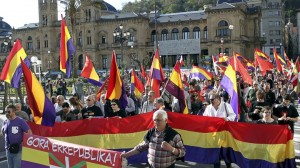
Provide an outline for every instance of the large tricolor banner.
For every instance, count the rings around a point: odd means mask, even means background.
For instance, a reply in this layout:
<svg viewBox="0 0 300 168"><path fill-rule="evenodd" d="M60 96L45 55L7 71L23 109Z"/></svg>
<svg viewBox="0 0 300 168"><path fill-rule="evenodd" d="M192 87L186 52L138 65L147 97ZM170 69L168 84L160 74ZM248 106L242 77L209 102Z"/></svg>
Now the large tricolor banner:
<svg viewBox="0 0 300 168"><path fill-rule="evenodd" d="M283 125L272 125L232 122L227 122L221 118L208 117L192 115L185 115L172 112L168 112L168 124L180 133L186 148L186 153L185 160L205 164L211 164L223 159L235 163L240 167L245 168L259 168L284 167L288 168L296 166L295 161L295 152L292 134L288 127ZM148 129L153 127L152 117L153 113L147 113L125 118L96 118L60 123L56 123L54 127L47 127L30 123L33 133L41 136L48 137L67 142L98 148L118 151L129 150L142 141L145 134ZM129 163L138 163L147 162L146 152L135 156L128 158Z"/></svg>
<svg viewBox="0 0 300 168"><path fill-rule="evenodd" d="M48 167L53 168L57 168L61 167L68 168L85 168L106 167L110 167L121 168L121 163L120 152L106 150L73 144L52 139L44 137L33 135L25 134L23 139L22 160L22 168L44 168Z"/></svg>

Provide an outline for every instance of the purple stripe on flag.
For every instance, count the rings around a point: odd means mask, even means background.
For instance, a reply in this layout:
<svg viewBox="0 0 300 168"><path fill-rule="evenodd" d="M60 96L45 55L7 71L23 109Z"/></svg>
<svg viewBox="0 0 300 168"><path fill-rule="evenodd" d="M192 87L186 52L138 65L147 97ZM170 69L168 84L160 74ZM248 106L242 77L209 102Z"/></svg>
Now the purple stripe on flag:
<svg viewBox="0 0 300 168"><path fill-rule="evenodd" d="M244 157L240 152L236 151L235 151L231 148L204 148L192 146L185 145L186 151L185 159L189 161L190 161L203 164L211 164L215 163L221 159L227 158L231 163L235 163L240 167L246 168L261 167L292 167L296 167L295 159L286 159L282 162L276 163L269 162L265 160L255 159L249 159ZM138 155L136 155L129 158L128 159L129 164L145 163L147 157L145 152ZM130 149L113 149L116 151L120 151L120 152L132 150Z"/></svg>
<svg viewBox="0 0 300 168"><path fill-rule="evenodd" d="M207 79L203 74L199 73L191 73L190 76L190 78L194 78Z"/></svg>
<svg viewBox="0 0 300 168"><path fill-rule="evenodd" d="M125 81L124 83L122 79L121 78L122 86L122 92L121 96L119 100L120 106L120 108L125 110L126 107L128 102L127 101L126 89L125 85L126 87Z"/></svg>
<svg viewBox="0 0 300 168"><path fill-rule="evenodd" d="M248 66L248 70L254 71L255 69L256 68L252 66Z"/></svg>
<svg viewBox="0 0 300 168"><path fill-rule="evenodd" d="M42 121L41 125L46 126L54 126L56 116L55 109L53 104L46 96L45 94L45 99L44 110L42 116Z"/></svg>
<svg viewBox="0 0 300 168"><path fill-rule="evenodd" d="M69 78L71 76L72 72L72 68L71 61L73 56L72 56L75 52L75 48L73 44L71 39L70 38L67 42L67 46L68 56L66 63L66 76Z"/></svg>
<svg viewBox="0 0 300 168"><path fill-rule="evenodd" d="M230 79L230 78L225 75L224 75L220 83L220 84L230 96L231 97L230 102L231 107L232 105L233 110L236 115L237 118L238 114L238 95L234 89L234 85Z"/></svg>
<svg viewBox="0 0 300 168"><path fill-rule="evenodd" d="M244 157L241 152L236 151L231 148L221 148L220 155L221 155L221 159L227 158L227 161L229 161L232 163L236 163L239 167L246 168L262 167L264 168L283 167L287 167L289 168L296 167L295 159L286 159L282 162L275 163L269 162L265 160L261 159L249 159Z"/></svg>
<svg viewBox="0 0 300 168"><path fill-rule="evenodd" d="M170 80L169 81L166 86L165 88L168 92L179 100L180 111L183 112L185 107L186 107L184 101L185 103L185 98L184 91L175 84Z"/></svg>
<svg viewBox="0 0 300 168"><path fill-rule="evenodd" d="M92 79L88 78L87 81L92 84L97 86L101 87L103 83L99 81L96 81Z"/></svg>
<svg viewBox="0 0 300 168"><path fill-rule="evenodd" d="M67 47L68 55L69 57L73 55L75 52L75 47L72 41L72 38L70 38L67 42Z"/></svg>
<svg viewBox="0 0 300 168"><path fill-rule="evenodd" d="M21 62L16 69L16 70L11 80L11 86L15 88L18 88L19 86L20 79L22 74L22 71ZM27 57L23 60L27 66L28 67L30 67L30 59L29 61L28 57Z"/></svg>
<svg viewBox="0 0 300 168"><path fill-rule="evenodd" d="M153 68L152 77L152 78L156 79L160 81L162 81L161 75L161 71L158 69Z"/></svg>
<svg viewBox="0 0 300 168"><path fill-rule="evenodd" d="M21 165L22 168L49 168L49 165L45 166L47 165L43 165L36 163L30 162L22 160Z"/></svg>

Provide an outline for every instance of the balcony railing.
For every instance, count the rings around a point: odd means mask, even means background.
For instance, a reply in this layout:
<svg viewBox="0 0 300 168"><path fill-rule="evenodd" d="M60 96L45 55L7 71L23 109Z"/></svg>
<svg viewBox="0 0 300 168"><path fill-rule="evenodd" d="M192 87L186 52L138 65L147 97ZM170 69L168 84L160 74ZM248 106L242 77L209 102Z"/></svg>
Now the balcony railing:
<svg viewBox="0 0 300 168"><path fill-rule="evenodd" d="M98 46L98 49L101 50L105 49L109 46L108 45L107 43L102 44L104 43L100 43Z"/></svg>

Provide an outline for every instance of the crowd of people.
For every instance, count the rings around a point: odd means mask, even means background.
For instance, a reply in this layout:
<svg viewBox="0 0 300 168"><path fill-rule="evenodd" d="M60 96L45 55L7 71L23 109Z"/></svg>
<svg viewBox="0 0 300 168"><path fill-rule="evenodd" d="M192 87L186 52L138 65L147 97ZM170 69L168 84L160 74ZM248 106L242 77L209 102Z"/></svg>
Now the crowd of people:
<svg viewBox="0 0 300 168"><path fill-rule="evenodd" d="M66 86L65 80L59 80L55 83L58 85L56 93L54 92L50 80L45 87L45 91L51 100L55 108L56 114L56 122L65 122L82 119L116 117L123 118L149 112L154 112L153 119L155 126L154 132L145 139L143 143L138 145L132 150L121 155L126 158L145 150L149 151L148 160L150 167L170 167L174 166L176 157L183 157L186 153L180 136L176 131L170 140L166 141L162 135L165 129L169 128L167 124L167 112L174 112L181 113L179 106L179 100L164 90L165 80L161 85L161 96L155 99L155 93L150 86L145 86L143 95L140 99L130 93L129 86L126 91L127 101L127 108L121 108L119 99L110 100L106 98L105 89L102 93L99 100L97 100L96 94L85 95L82 82L79 78L73 87L75 92L71 97L67 99L65 90ZM298 121L299 114L295 106L297 106L299 94L295 91L295 87L285 76L274 73L268 73L265 77L252 73L253 84L250 85L242 80L240 76L237 76L237 84L239 100L239 109L238 113L234 112L230 104L230 97L220 85L222 76L214 76L213 80L199 79L190 79L184 86L184 92L187 107L190 115L197 115L224 118L225 121L229 121L248 122L260 124L287 124L293 133L294 131L294 123ZM7 107L7 111L8 120L13 121L14 117L8 116L11 112L23 119L22 121L33 121L27 98L25 97L23 106L19 103ZM12 139L9 134L9 127L4 124L4 128L1 133ZM156 153L152 150L158 151L165 156L164 159L156 159ZM24 124L23 132L30 132L30 129ZM215 168L220 167L220 162L214 164ZM231 167L231 163L226 163L226 167ZM9 141L7 141L7 150L9 147Z"/></svg>

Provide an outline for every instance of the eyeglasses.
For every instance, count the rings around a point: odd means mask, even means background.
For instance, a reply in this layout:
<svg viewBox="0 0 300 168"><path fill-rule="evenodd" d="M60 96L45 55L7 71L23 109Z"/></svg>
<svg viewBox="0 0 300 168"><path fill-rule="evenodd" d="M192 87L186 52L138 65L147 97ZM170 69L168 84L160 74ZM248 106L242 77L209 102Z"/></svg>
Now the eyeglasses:
<svg viewBox="0 0 300 168"><path fill-rule="evenodd" d="M115 106L117 104L112 104L110 105Z"/></svg>
<svg viewBox="0 0 300 168"><path fill-rule="evenodd" d="M159 122L164 121L160 119L155 119L152 121Z"/></svg>
<svg viewBox="0 0 300 168"><path fill-rule="evenodd" d="M5 111L5 113L11 113L11 111Z"/></svg>

